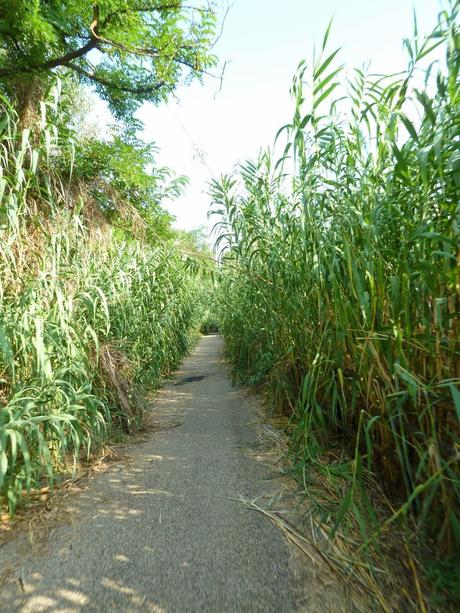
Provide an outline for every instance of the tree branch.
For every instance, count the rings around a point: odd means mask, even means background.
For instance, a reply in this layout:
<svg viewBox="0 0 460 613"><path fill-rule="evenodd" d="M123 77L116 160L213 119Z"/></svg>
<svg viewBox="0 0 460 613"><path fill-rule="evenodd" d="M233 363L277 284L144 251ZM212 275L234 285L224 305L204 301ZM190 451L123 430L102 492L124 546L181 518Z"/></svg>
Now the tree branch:
<svg viewBox="0 0 460 613"><path fill-rule="evenodd" d="M159 90L167 84L164 80L153 83L151 85L135 87L129 85L125 85L111 81L93 73L91 73L76 65L69 63L68 67L84 77L90 80L110 88L112 89L137 95L142 95L152 93Z"/></svg>
<svg viewBox="0 0 460 613"><path fill-rule="evenodd" d="M143 55L155 58L160 57L171 60L171 62L176 62L202 74L215 78L217 76L177 56L176 54L162 55L161 50L153 48L141 47L130 47L98 35L95 35L99 43L111 46L127 53L135 55ZM184 45L178 50L191 48L191 46Z"/></svg>
<svg viewBox="0 0 460 613"><path fill-rule="evenodd" d="M0 69L0 78L5 78L23 74L28 74L36 72L40 72L61 66L66 66L73 60L87 54L91 50L97 47L99 43L97 39L91 39L90 41L80 48L69 52L59 57L44 63L33 66L21 66L14 68L4 69Z"/></svg>
<svg viewBox="0 0 460 613"><path fill-rule="evenodd" d="M133 12L137 13L154 12L162 12L181 9L195 10L201 12L205 11L210 13L212 9L204 9L188 5L184 5L178 0L177 2L158 6L159 5L150 5L135 7L131 7L124 9L120 9L111 13L109 13L101 23L101 27L103 28L115 18L115 17Z"/></svg>
<svg viewBox="0 0 460 613"><path fill-rule="evenodd" d="M28 74L36 72L40 72L61 66L66 66L73 60L83 56L99 45L98 35L99 11L99 6L94 4L93 13L93 19L89 28L90 34L90 38L86 44L79 48L52 60L33 66L25 66L0 70L0 78L5 78L21 74Z"/></svg>

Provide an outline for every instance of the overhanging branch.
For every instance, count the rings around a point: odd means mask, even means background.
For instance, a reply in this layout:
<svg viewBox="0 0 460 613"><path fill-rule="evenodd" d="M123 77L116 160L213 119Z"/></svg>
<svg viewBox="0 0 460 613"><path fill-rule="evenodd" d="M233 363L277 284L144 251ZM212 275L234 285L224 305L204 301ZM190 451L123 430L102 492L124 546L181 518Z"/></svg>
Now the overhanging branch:
<svg viewBox="0 0 460 613"><path fill-rule="evenodd" d="M35 73L36 72L42 72L56 67L69 65L69 62L85 55L90 51L98 46L99 43L97 39L92 38L83 46L78 49L69 52L55 59L33 66L22 66L6 69L0 69L0 78L6 78L18 75Z"/></svg>
<svg viewBox="0 0 460 613"><path fill-rule="evenodd" d="M164 80L158 81L149 85L135 87L130 85L114 82L99 75L90 72L74 64L69 63L68 67L87 79L109 88L136 95L143 95L156 92L167 84Z"/></svg>
<svg viewBox="0 0 460 613"><path fill-rule="evenodd" d="M0 79L23 74L30 74L36 72L41 72L61 66L66 66L73 60L83 56L99 45L98 35L99 15L99 6L94 4L93 11L93 18L89 28L90 37L87 43L80 48L70 51L59 57L37 65L31 66L25 66L0 70Z"/></svg>

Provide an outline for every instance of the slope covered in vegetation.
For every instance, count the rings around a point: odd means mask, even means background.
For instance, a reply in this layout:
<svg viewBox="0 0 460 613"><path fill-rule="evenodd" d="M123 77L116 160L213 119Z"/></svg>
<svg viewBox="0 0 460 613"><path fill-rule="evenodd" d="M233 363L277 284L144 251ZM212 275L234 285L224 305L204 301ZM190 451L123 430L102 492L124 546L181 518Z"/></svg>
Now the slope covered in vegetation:
<svg viewBox="0 0 460 613"><path fill-rule="evenodd" d="M372 75L358 69L342 80L343 67L337 65L338 52L327 52L328 32L313 66L302 63L291 87L296 109L292 121L278 132L275 153L267 151L242 166L239 172L211 184L221 263L220 310L222 329L237 379L263 384L271 402L289 417L294 469L306 491L315 491L315 474L324 476L338 488L337 505L324 500L319 507L331 535L353 515L366 542L383 528L376 518L385 519L384 526L411 513L419 533L434 539L441 553L455 556L460 547L460 359L459 330L460 290L459 264L460 184L460 41L457 1L450 12L442 12L433 35L422 41L418 33L406 46L410 56L408 70L399 75ZM393 502L394 513L381 517L378 500L372 500L366 485L376 477Z"/></svg>
<svg viewBox="0 0 460 613"><path fill-rule="evenodd" d="M0 395L1 408L0 455L0 490L13 511L23 491L41 485L45 476L52 482L54 474L77 462L82 452L89 454L107 438L114 427L128 428L139 420L142 409L142 387L155 388L162 377L171 372L188 349L199 322L201 282L196 274L192 274L167 216L157 204L163 192L179 187L166 181L165 171L146 172L153 159L148 147L131 139L104 141L71 139L68 129L62 138L52 122L58 108L50 100L42 104L41 126L18 132L15 112L3 100L3 119L1 129L0 278Z"/></svg>
<svg viewBox="0 0 460 613"><path fill-rule="evenodd" d="M0 34L0 501L14 511L23 493L38 488L74 468L81 457L97 448L113 431L139 423L146 388L154 389L186 353L199 326L204 282L198 273L205 268L189 258L203 249L192 235L175 232L161 202L179 194L186 180L157 165L154 148L137 137L142 125L133 115L143 102L160 103L181 83L188 83L216 63L211 51L216 16L212 4L185 6L180 2L136 2L121 0L82 3L71 0L54 2L19 0L0 4L1 29ZM115 123L104 135L87 121L91 104L87 84L106 101Z"/></svg>

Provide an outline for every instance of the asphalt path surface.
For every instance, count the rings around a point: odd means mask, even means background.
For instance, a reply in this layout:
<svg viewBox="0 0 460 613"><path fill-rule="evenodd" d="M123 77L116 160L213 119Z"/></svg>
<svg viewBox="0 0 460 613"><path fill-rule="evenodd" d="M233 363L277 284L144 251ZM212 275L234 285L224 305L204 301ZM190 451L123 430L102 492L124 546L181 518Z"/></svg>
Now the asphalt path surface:
<svg viewBox="0 0 460 613"><path fill-rule="evenodd" d="M270 471L247 452L256 442L254 415L244 391L231 385L222 356L222 342L218 336L203 337L173 380L163 387L154 405L154 413L166 423L164 429L150 433L146 441L130 444L126 449L128 461L116 463L90 478L81 492L72 495L67 505L68 518L53 528L38 549L31 546L24 535L9 539L0 549L0 572L8 566L13 569L0 591L0 611L151 611L155 612L216 611L297 611L295 596L295 574L292 569L289 546L278 529L263 516L240 502L239 498L254 499L270 492Z"/></svg>

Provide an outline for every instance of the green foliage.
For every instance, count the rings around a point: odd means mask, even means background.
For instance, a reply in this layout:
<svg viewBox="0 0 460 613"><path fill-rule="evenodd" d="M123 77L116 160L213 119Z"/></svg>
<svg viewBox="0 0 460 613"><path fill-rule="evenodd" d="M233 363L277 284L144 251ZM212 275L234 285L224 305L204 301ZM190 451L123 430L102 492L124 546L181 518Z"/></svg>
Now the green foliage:
<svg viewBox="0 0 460 613"><path fill-rule="evenodd" d="M215 334L219 333L220 328L219 323L212 311L206 311L200 328L200 332L205 335L211 334Z"/></svg>
<svg viewBox="0 0 460 613"><path fill-rule="evenodd" d="M187 177L174 177L170 169L157 166L155 156L157 149L153 144L147 144L137 138L131 130L125 130L118 134L115 130L107 140L99 140L92 137L80 139L71 159L62 158L62 173L65 174L70 169L75 177L83 182L98 207L111 222L126 230L143 234L149 240L154 240L159 237L172 238L172 233L170 229L172 218L160 205L164 199L173 199L180 195L188 181Z"/></svg>
<svg viewBox="0 0 460 613"><path fill-rule="evenodd" d="M331 536L351 513L355 515L365 542L376 536L375 515L365 490L369 475L378 475L386 492L404 502L381 528L412 512L422 533L435 539L441 551L460 551L460 472L459 351L460 100L459 71L460 67L459 2L454 2L451 11L441 13L434 33L425 40L405 41L411 57L406 74L374 77L356 69L345 87L340 79L342 67L336 66L337 52L327 52L327 32L321 53L310 71L302 61L291 89L296 108L292 122L280 129L276 139L282 155L276 160L269 151L242 166L238 176L227 176L212 184L218 248L221 252L220 317L228 351L240 380L265 383L276 407L291 416L292 454L296 472L306 488L311 486L308 466L344 483L342 502L331 525ZM321 457L332 436L346 451L336 463L328 463ZM446 60L444 68L421 71L441 44Z"/></svg>
<svg viewBox="0 0 460 613"><path fill-rule="evenodd" d="M460 601L460 587L458 579L458 573L459 567L457 558L453 556L442 560L433 562L427 566L427 574L433 586L433 594L430 602L439 610L448 610L448 605L457 606Z"/></svg>
<svg viewBox="0 0 460 613"><path fill-rule="evenodd" d="M0 79L8 90L17 93L17 89L34 78L47 83L55 70L72 71L82 83L93 85L117 117L124 118L131 117L136 108L144 101L158 102L165 99L182 79L184 71L188 79L201 75L216 62L210 51L215 27L215 14L211 3L186 5L180 0L165 3L161 0L103 0L99 2L76 0L0 0Z"/></svg>
<svg viewBox="0 0 460 613"><path fill-rule="evenodd" d="M219 299L218 290L218 286L216 283L208 281L209 283L203 284L203 300L200 321L201 323L200 328L200 332L205 335L210 334L218 334L220 331L220 323L218 315L218 303Z"/></svg>
<svg viewBox="0 0 460 613"><path fill-rule="evenodd" d="M120 232L101 214L112 193L108 185L100 189L100 210L97 216L89 192L94 189L93 179L97 175L114 181L120 203L125 196L133 207L140 207L144 196L148 205L161 196L155 171L152 179L142 172L145 153L138 142L90 143L98 153L93 155L94 164L101 163L94 175L84 169L78 146L66 138L62 140L50 120L56 112L56 101L43 103L42 128L32 139L29 129L18 135L15 114L4 101L0 125L0 496L13 512L24 492L55 480L56 476L75 468L82 454L88 455L104 441L115 427L137 423L140 404L135 403L144 388L155 389L161 378L170 373L189 348L199 325L202 291L200 278L191 275L186 258L168 225L160 240L133 238L132 227ZM62 170L62 161L73 160L73 174ZM162 228L152 216L149 223L156 232ZM132 171L123 183L123 173L130 164Z"/></svg>

